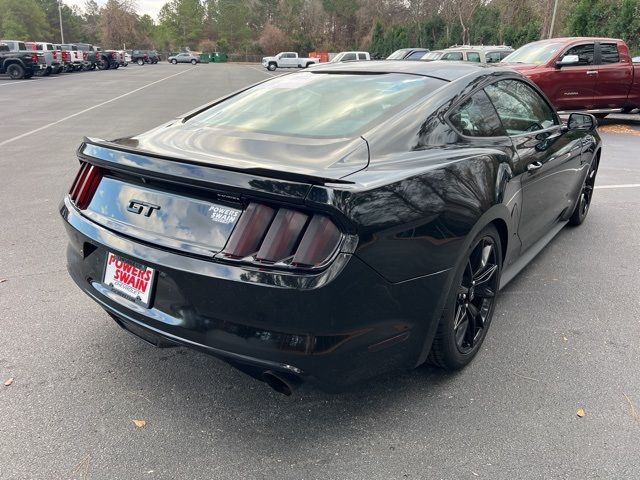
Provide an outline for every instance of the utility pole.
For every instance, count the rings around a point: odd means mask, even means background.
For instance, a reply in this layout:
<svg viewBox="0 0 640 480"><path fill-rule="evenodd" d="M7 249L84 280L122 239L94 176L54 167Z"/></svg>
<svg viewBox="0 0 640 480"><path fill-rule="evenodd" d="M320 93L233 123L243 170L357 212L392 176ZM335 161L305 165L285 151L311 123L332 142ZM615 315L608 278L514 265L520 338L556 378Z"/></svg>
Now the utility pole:
<svg viewBox="0 0 640 480"><path fill-rule="evenodd" d="M64 37L62 20L61 9L61 4L62 0L58 0L59 20L60 24L61 42L63 45L64 43Z"/></svg>
<svg viewBox="0 0 640 480"><path fill-rule="evenodd" d="M555 23L557 10L558 4L558 0L555 0L551 24L549 32L548 38L552 38L553 36L554 27Z"/></svg>

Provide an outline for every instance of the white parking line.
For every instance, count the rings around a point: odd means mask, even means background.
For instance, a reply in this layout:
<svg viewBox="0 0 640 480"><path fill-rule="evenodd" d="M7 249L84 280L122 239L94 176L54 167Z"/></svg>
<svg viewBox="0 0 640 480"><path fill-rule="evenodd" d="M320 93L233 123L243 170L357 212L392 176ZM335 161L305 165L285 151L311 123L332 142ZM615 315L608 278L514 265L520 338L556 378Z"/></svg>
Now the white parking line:
<svg viewBox="0 0 640 480"><path fill-rule="evenodd" d="M611 189L630 188L636 188L640 187L640 184L620 184L618 185L609 185L595 186L595 189Z"/></svg>
<svg viewBox="0 0 640 480"><path fill-rule="evenodd" d="M278 74L274 74L264 70L251 65L247 65L247 67L248 67L255 70L259 72L273 77L283 75L282 73Z"/></svg>
<svg viewBox="0 0 640 480"><path fill-rule="evenodd" d="M30 83L29 81L21 80L22 81L9 82L0 84L0 87L3 86L15 84L26 84Z"/></svg>
<svg viewBox="0 0 640 480"><path fill-rule="evenodd" d="M8 139L0 143L0 147L16 141L41 131L75 117L115 101L125 97L156 84L191 71L198 67L194 67L171 75L155 81L118 96L75 113L64 117L56 121L52 122L33 130Z"/></svg>

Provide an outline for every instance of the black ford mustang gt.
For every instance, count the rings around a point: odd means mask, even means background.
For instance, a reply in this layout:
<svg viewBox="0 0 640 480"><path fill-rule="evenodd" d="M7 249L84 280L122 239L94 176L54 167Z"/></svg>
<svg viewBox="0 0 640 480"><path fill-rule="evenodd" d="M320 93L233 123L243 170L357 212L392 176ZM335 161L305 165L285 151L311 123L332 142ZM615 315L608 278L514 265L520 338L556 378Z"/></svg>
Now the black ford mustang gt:
<svg viewBox="0 0 640 480"><path fill-rule="evenodd" d="M275 78L233 94L146 133L110 142L87 138L79 149L80 170L60 209L69 235L68 269L75 282L124 328L159 346L184 345L215 355L287 394L302 380L327 389L338 389L388 370L414 367L428 360L447 369L462 368L478 353L491 321L497 292L526 265L565 224L580 225L588 212L602 146L591 115L573 114L565 126L537 86L511 70L445 62L362 62L326 66Z"/></svg>

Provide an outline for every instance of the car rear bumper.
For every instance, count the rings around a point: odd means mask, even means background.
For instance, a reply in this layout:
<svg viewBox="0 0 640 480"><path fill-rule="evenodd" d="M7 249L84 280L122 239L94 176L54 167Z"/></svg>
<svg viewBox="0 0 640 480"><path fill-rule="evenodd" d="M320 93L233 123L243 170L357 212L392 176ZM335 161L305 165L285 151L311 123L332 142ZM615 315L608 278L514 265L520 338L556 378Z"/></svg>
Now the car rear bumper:
<svg viewBox="0 0 640 480"><path fill-rule="evenodd" d="M128 239L87 220L66 198L60 208L70 240L67 251L69 273L78 286L128 329L146 333L153 337L194 348L219 357L245 371L252 368L257 374L269 370L290 374L328 390L342 389L349 385L387 371L412 368L424 360L434 333L449 272L444 272L397 284L389 283L356 256L346 254L322 273L313 275L267 272L240 266L233 266L174 253ZM109 251L157 270L152 300L148 308L121 297L102 282L106 257Z"/></svg>

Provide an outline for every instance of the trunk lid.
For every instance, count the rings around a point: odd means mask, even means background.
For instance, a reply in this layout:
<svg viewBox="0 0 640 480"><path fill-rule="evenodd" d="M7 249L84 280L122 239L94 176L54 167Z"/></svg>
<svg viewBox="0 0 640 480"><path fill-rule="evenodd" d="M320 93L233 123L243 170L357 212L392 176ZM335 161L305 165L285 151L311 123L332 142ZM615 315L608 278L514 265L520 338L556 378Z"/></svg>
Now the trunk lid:
<svg viewBox="0 0 640 480"><path fill-rule="evenodd" d="M179 121L169 126L161 127L141 135L116 141L121 145L141 151L196 163L239 171L256 172L275 178L282 178L292 174L325 179L339 179L365 168L369 161L369 153L366 141L360 136L341 138L316 138L279 135L219 128L188 125Z"/></svg>

